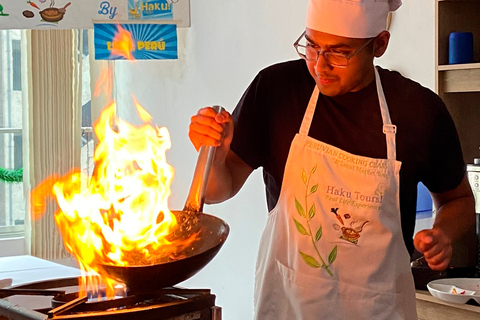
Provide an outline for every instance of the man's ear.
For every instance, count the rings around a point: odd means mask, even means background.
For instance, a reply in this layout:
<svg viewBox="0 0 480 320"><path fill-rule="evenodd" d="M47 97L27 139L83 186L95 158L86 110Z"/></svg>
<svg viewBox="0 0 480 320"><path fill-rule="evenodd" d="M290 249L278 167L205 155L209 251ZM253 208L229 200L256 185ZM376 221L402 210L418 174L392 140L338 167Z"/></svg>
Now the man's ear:
<svg viewBox="0 0 480 320"><path fill-rule="evenodd" d="M373 52L375 57L378 58L382 56L385 52L388 46L389 41L390 37L390 33L386 30L384 30L375 38Z"/></svg>

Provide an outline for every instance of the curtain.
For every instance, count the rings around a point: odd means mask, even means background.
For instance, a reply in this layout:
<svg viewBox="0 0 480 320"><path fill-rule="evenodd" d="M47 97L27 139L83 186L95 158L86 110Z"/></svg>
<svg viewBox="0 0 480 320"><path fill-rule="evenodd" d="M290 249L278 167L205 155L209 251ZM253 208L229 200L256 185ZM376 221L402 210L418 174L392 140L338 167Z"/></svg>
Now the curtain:
<svg viewBox="0 0 480 320"><path fill-rule="evenodd" d="M81 53L78 49L79 31L75 30L32 30L26 32L24 48L27 57L25 66L29 72L25 83L29 89L24 92L24 133L26 137L24 145L24 182L27 208L26 212L31 212L30 203L30 192L41 182L46 178L55 173L61 175L68 173L71 169L80 167L81 125L81 68L82 58ZM70 255L65 248L61 235L56 226L53 216L58 209L56 202L52 201L44 214L40 219L26 218L26 252L34 256L49 260L67 259Z"/></svg>

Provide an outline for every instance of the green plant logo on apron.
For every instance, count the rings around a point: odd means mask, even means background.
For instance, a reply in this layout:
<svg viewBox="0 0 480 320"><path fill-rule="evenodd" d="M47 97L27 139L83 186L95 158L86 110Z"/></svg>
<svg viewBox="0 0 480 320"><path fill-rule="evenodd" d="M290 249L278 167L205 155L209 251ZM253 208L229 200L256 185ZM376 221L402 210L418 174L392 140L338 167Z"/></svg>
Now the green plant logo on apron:
<svg viewBox="0 0 480 320"><path fill-rule="evenodd" d="M313 202L310 206L308 202L308 197L316 193L318 189L318 183L310 187L310 179L315 172L317 167L314 166L307 177L305 170L302 170L301 177L302 181L305 186L305 193L302 200L303 200L304 206L295 196L295 206L298 214L305 220L307 228L305 228L303 224L294 218L295 225L298 231L303 235L311 238L315 255L318 259L318 260L313 256L299 250L299 253L307 265L313 268L324 268L330 276L334 276L330 270L329 267L335 260L337 256L337 246L334 247L328 256L328 261L326 262L322 257L317 246L317 242L322 238L322 226L319 227L315 234L312 231L310 221L315 217L316 211L315 205Z"/></svg>

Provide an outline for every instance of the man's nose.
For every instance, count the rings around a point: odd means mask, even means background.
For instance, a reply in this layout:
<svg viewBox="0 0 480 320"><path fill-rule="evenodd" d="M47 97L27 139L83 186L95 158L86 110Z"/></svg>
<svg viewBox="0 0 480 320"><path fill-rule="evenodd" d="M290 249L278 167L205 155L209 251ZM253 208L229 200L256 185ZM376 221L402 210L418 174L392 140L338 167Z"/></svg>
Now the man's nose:
<svg viewBox="0 0 480 320"><path fill-rule="evenodd" d="M318 56L317 60L315 64L315 69L316 71L323 70L331 70L332 68L332 67L328 62L325 57L323 53L319 53Z"/></svg>

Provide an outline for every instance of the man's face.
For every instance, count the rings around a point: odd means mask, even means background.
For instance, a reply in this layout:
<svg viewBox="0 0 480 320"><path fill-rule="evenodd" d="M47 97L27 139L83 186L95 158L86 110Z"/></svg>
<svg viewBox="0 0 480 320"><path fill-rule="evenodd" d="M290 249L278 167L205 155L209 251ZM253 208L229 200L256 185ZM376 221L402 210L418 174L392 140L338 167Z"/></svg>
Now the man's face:
<svg viewBox="0 0 480 320"><path fill-rule="evenodd" d="M320 92L324 95L332 97L350 92L358 91L368 85L374 78L374 72L373 61L374 55L371 45L367 45L350 59L346 68L342 68L330 66L326 61L323 55L319 56L317 62L313 61L306 61L310 73L315 80ZM316 47L325 51L330 51L347 55L350 54L363 45L369 39L363 39L347 38L329 34L313 30L307 28L305 36L309 45Z"/></svg>

